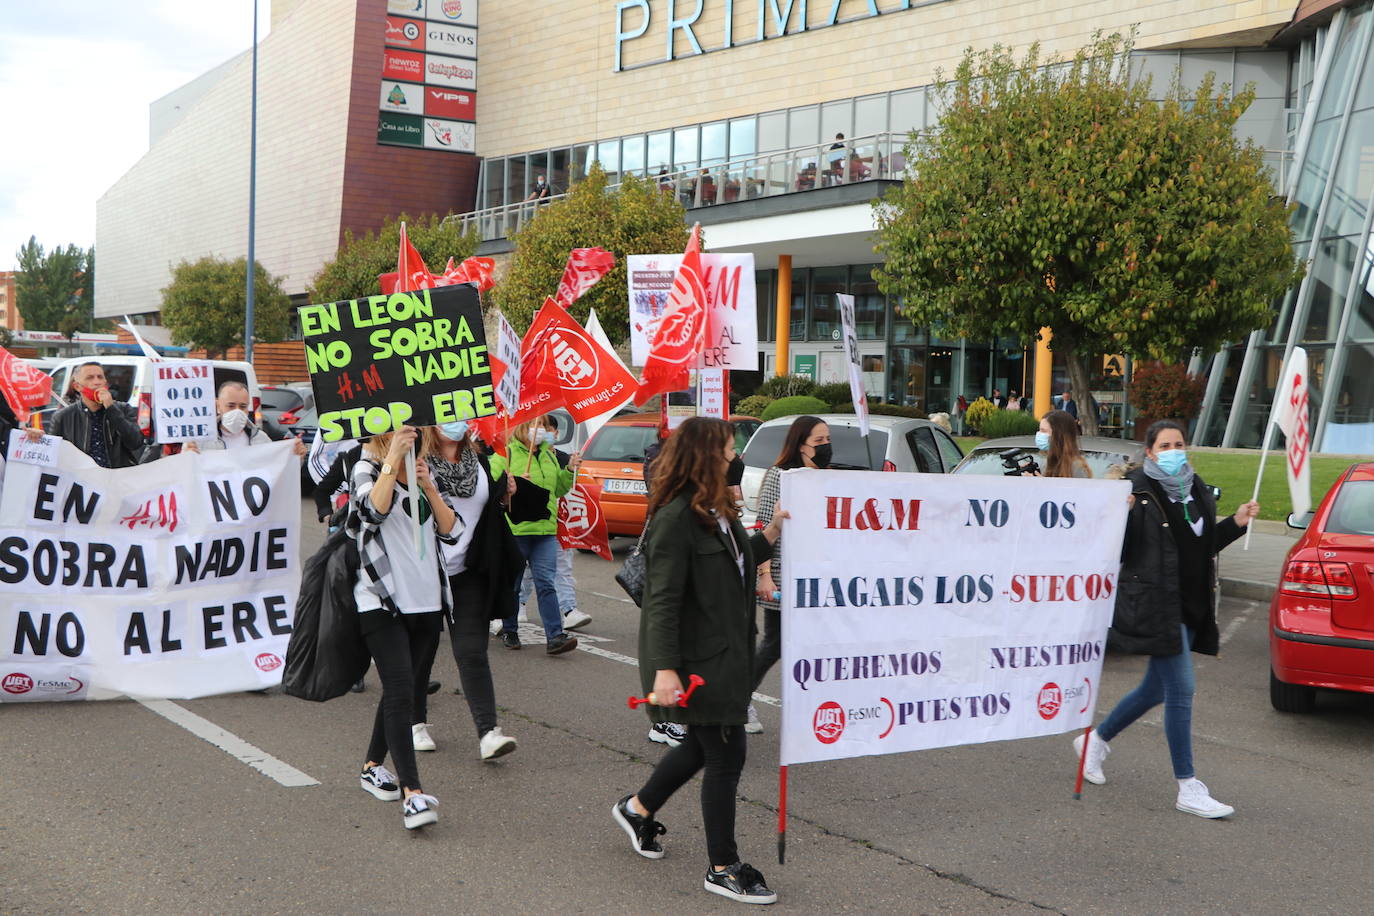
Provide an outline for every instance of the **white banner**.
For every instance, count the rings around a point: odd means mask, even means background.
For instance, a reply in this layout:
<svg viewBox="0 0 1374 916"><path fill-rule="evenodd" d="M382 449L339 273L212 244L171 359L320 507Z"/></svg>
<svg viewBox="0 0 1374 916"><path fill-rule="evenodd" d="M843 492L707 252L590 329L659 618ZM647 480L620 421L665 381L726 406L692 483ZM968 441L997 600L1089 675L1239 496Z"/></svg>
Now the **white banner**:
<svg viewBox="0 0 1374 916"><path fill-rule="evenodd" d="M104 470L69 443L61 442L56 467L9 463L0 495L0 702L110 698L119 695L184 699L261 688L279 683L299 586L300 463L290 441L201 454L188 452L124 470Z"/></svg>
<svg viewBox="0 0 1374 916"><path fill-rule="evenodd" d="M1311 447L1311 433L1309 421L1308 374L1308 358L1304 348L1294 347L1275 395L1271 419L1284 433L1286 440L1286 466L1292 513L1302 517L1311 507L1310 455Z"/></svg>
<svg viewBox="0 0 1374 916"><path fill-rule="evenodd" d="M780 503L791 513L782 534L783 706L782 765L1062 733L1091 723L1116 588L1129 489L1128 482L802 470L783 473Z"/></svg>
<svg viewBox="0 0 1374 916"><path fill-rule="evenodd" d="M697 416L711 417L725 420L729 419L728 401L726 389L726 370L718 369L702 369L697 371L699 391Z"/></svg>
<svg viewBox="0 0 1374 916"><path fill-rule="evenodd" d="M699 367L753 371L758 370L758 342L756 296L753 253L725 254L703 253L701 257L710 318L708 327L717 329L716 339L707 341ZM682 254L632 255L626 257L628 282L632 364L642 367L648 357L650 341L667 301L675 273L682 260Z"/></svg>
<svg viewBox="0 0 1374 916"><path fill-rule="evenodd" d="M498 326L496 359L503 363L506 367L496 390L497 397L507 412L512 414L517 410L519 403L519 385L522 368L522 344L521 339L504 315L497 312Z"/></svg>
<svg viewBox="0 0 1374 916"><path fill-rule="evenodd" d="M216 436L216 394L212 363L205 361L177 360L160 362L153 366L153 401L155 438L158 443L174 443L206 439Z"/></svg>

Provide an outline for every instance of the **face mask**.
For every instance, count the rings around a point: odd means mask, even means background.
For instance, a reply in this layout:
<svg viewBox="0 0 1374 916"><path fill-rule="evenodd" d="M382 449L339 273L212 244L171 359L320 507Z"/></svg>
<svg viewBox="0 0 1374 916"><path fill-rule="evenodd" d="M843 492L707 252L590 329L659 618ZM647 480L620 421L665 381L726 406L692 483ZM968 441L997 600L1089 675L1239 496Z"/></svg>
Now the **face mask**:
<svg viewBox="0 0 1374 916"><path fill-rule="evenodd" d="M220 418L220 426L227 432L231 434L237 434L243 430L247 424L248 420L247 414L242 410L237 408L223 414Z"/></svg>
<svg viewBox="0 0 1374 916"><path fill-rule="evenodd" d="M1050 435L1043 432L1036 432L1034 439L1036 449L1043 451L1047 451L1050 444Z"/></svg>
<svg viewBox="0 0 1374 916"><path fill-rule="evenodd" d="M455 441L460 441L464 439L468 433L469 425L466 419L443 424L439 427L444 436L450 440Z"/></svg>
<svg viewBox="0 0 1374 916"><path fill-rule="evenodd" d="M546 429L541 428L534 431L533 442L535 446L552 442L553 438L552 433Z"/></svg>
<svg viewBox="0 0 1374 916"><path fill-rule="evenodd" d="M832 459L832 445L829 443L814 446L814 454L811 459L817 468L828 468Z"/></svg>
<svg viewBox="0 0 1374 916"><path fill-rule="evenodd" d="M1187 461L1186 449L1173 449L1158 453L1155 457L1156 462L1164 472L1172 476L1179 474Z"/></svg>
<svg viewBox="0 0 1374 916"><path fill-rule="evenodd" d="M726 485L729 487L740 486L745 468L742 458L737 456L730 461L726 474Z"/></svg>

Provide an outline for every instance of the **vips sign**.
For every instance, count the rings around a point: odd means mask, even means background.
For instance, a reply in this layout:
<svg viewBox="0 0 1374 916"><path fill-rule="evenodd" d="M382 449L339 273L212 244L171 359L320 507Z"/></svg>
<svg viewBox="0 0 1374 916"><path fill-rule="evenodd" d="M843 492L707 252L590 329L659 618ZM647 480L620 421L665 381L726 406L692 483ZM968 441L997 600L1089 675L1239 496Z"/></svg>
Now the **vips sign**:
<svg viewBox="0 0 1374 916"><path fill-rule="evenodd" d="M103 469L69 443L59 441L55 463L10 463L0 499L0 703L130 696L184 698L263 688L279 682L300 580L298 536L300 508L299 462L288 443L273 443L240 450L179 454L151 464L118 470Z"/></svg>
<svg viewBox="0 0 1374 916"><path fill-rule="evenodd" d="M784 765L1062 733L1091 723L1116 590L1129 487L1126 482L940 476L807 470L784 472L779 503L789 508L782 561L783 645L783 715L780 759Z"/></svg>
<svg viewBox="0 0 1374 916"><path fill-rule="evenodd" d="M491 415L496 411L481 309L476 288L468 283L450 286L300 307L300 319L322 437L327 441L381 434L404 425L427 426Z"/></svg>

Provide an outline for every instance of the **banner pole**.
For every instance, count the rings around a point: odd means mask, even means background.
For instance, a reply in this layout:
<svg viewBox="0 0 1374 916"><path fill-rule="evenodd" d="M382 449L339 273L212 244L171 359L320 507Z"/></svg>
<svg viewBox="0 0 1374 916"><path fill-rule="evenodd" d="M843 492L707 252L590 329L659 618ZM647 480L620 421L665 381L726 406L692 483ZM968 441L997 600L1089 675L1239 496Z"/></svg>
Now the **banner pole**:
<svg viewBox="0 0 1374 916"><path fill-rule="evenodd" d="M1083 748L1077 770L1077 775L1073 795L1074 800L1081 800L1087 749L1091 739L1090 737L1093 730L1092 726L1087 726L1084 731L1084 739Z"/></svg>
<svg viewBox="0 0 1374 916"><path fill-rule="evenodd" d="M1252 501L1257 501L1260 493L1263 470L1272 441L1274 424L1272 414L1266 423L1266 431L1260 458L1259 467L1253 491ZM1246 527L1246 534L1242 550L1248 551L1250 544L1250 538L1254 528L1254 519Z"/></svg>
<svg viewBox="0 0 1374 916"><path fill-rule="evenodd" d="M786 815L787 793L787 773L788 767L780 764L779 771L779 810L778 833L778 862L780 866L785 864L786 840Z"/></svg>
<svg viewBox="0 0 1374 916"><path fill-rule="evenodd" d="M408 487L411 491L413 512L411 515L415 546L419 556L423 559L425 552L421 526L419 518L419 501L422 497L417 478L415 450L408 451L405 458L408 481Z"/></svg>

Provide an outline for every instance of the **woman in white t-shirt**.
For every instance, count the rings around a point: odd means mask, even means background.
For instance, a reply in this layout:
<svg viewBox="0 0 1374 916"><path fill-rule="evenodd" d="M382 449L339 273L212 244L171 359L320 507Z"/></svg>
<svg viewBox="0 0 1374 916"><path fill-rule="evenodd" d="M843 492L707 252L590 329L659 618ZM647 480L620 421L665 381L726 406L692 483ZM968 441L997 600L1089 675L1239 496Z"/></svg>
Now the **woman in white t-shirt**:
<svg viewBox="0 0 1374 916"><path fill-rule="evenodd" d="M351 528L357 532L360 561L359 578L354 590L363 638L376 666L383 690L360 780L362 788L383 801L403 800L403 823L408 830L437 822L436 799L422 792L417 770L411 727L415 694L428 685L416 682L416 667L420 660L431 657L440 635L441 615L452 606L441 545L455 543L462 529L454 512L438 492L426 460L433 432L421 439L414 481L408 480L405 458L417 442L417 429L405 425L395 432L370 439L353 471ZM399 775L394 775L382 765L389 751ZM420 549L415 545L414 518L421 523Z"/></svg>

